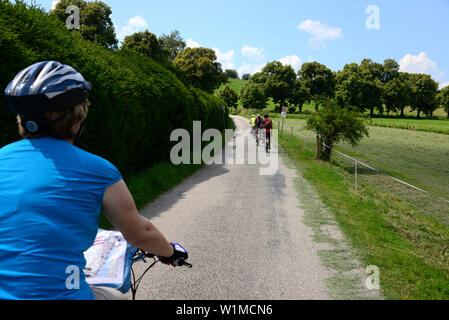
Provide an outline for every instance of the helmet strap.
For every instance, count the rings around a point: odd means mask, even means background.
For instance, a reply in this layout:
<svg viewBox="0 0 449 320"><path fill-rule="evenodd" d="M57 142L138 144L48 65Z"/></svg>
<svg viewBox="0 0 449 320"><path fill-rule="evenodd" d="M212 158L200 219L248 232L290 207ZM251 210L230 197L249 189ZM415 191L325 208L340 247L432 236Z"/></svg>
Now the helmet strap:
<svg viewBox="0 0 449 320"><path fill-rule="evenodd" d="M59 118L54 120L50 120L44 117L36 118L38 117L28 117L24 116L21 121L21 124L23 128L24 128L26 132L31 134L44 133L50 131L51 127L51 125L65 119L70 112L66 112L63 116Z"/></svg>

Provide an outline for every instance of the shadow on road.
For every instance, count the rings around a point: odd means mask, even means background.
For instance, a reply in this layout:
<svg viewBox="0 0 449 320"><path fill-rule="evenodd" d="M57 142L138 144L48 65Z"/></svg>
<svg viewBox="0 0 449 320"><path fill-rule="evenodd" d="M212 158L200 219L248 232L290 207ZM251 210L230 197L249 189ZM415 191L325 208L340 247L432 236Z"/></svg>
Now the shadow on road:
<svg viewBox="0 0 449 320"><path fill-rule="evenodd" d="M211 164L213 165L206 165L173 189L165 193L153 202L144 207L141 212L144 216L150 219L156 217L169 210L180 200L184 199L186 193L193 188L198 185L211 179L229 172L223 165Z"/></svg>

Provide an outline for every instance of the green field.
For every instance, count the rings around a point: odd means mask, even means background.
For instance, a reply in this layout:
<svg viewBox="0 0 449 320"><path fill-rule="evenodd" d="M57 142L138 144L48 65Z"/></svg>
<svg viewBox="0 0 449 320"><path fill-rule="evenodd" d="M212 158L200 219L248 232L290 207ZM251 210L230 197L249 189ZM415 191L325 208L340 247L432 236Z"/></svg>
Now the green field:
<svg viewBox="0 0 449 320"><path fill-rule="evenodd" d="M428 132L424 132L369 126L369 137L363 139L358 146L354 147L348 144L344 143L337 145L336 150L343 152L367 162L378 169L386 173L405 179L409 182L441 196L449 198L449 137L446 135ZM284 127L287 134L290 134L290 129L292 126L295 134L304 135L308 137L311 142L314 138L314 133L305 129L306 120L300 119L286 119ZM275 118L275 122L281 120Z"/></svg>
<svg viewBox="0 0 449 320"><path fill-rule="evenodd" d="M230 79L232 78L228 79L228 83L224 84L221 85L219 89L219 90L226 86L228 86L232 89L238 93L240 93L240 92L243 87L248 81L239 79Z"/></svg>
<svg viewBox="0 0 449 320"><path fill-rule="evenodd" d="M438 133L445 134L449 134L449 119L442 117L429 119L425 118L419 119L413 118L409 116L405 118L391 118L377 117L369 118L367 115L366 122L367 125L381 127L402 129L412 131L420 131ZM315 110L313 103L311 104L305 104L303 107L303 113L288 114L290 119L306 119L309 113L314 112ZM272 117L276 118L280 118L280 114L271 112ZM272 108L267 108L266 112L274 110L274 103Z"/></svg>
<svg viewBox="0 0 449 320"><path fill-rule="evenodd" d="M438 133L445 134L449 134L449 119L423 119L403 118L405 119L397 118L366 118L366 124L370 126L401 129L412 131L420 131ZM315 109L310 105L306 104L303 109L307 113L295 114L288 114L289 119L301 119L305 120L308 116L308 112L311 112ZM281 118L280 113L275 113L271 112L270 115L274 118Z"/></svg>
<svg viewBox="0 0 449 320"><path fill-rule="evenodd" d="M354 147L345 143L338 144L334 149L360 160L382 172L425 190L435 195L449 200L449 135L427 132L414 131L370 126L369 131L370 136L362 140L358 146ZM398 196L425 212L439 216L444 222L449 223L449 203L430 195L404 185L384 175L360 165L358 171L358 178L360 182L367 182L385 191ZM315 136L313 132L305 130L306 119L286 119L284 126L284 135L290 136L292 127L294 135L306 141L307 149L315 150ZM354 162L344 157L334 153L333 162L344 168L353 175L354 172ZM274 119L276 127L280 119Z"/></svg>
<svg viewBox="0 0 449 320"><path fill-rule="evenodd" d="M404 129L414 131L422 131L449 134L449 119L407 119L385 118L372 118L367 121L368 124L375 126L394 128Z"/></svg>

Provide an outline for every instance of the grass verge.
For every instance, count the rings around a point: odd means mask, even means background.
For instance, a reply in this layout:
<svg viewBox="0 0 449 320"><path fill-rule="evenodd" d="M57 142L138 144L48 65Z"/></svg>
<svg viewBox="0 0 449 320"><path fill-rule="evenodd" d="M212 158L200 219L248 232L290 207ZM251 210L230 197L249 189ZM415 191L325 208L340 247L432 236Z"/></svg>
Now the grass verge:
<svg viewBox="0 0 449 320"><path fill-rule="evenodd" d="M435 218L418 212L406 203L369 185L361 184L356 192L352 178L345 170L328 163L316 162L314 153L302 150L302 140L295 136L291 144L289 136L279 137L279 143L297 169L317 193L324 207L309 204L304 207L306 213L305 220L314 230L318 239L321 231L319 213L327 210L332 214L360 261L365 265L375 265L380 269L381 295L388 299L449 299L449 226L440 223ZM329 287L339 288L336 284L351 276L340 271L335 277L329 279ZM335 264L335 259L328 253L322 256L323 263ZM330 267L339 268L335 265Z"/></svg>

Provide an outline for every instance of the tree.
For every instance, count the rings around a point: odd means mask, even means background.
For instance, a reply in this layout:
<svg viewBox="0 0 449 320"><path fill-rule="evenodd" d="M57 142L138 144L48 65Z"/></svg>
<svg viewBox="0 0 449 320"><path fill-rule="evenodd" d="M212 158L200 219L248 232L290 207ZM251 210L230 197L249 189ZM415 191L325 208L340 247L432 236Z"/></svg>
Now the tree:
<svg viewBox="0 0 449 320"><path fill-rule="evenodd" d="M412 101L413 90L412 87L411 74L406 72L400 72L399 74L399 78L401 82L403 87L404 93L403 92L404 99L400 105L399 106L400 112L401 110L400 116L404 118L404 112L406 107L411 105Z"/></svg>
<svg viewBox="0 0 449 320"><path fill-rule="evenodd" d="M382 111L382 97L383 87L380 78L382 77L382 73L379 69L379 64L371 65L370 60L365 59L360 66L355 63L345 65L342 71L338 72L336 77L337 81L337 87L335 95L338 103L341 106L349 105L357 107L360 112L363 113L367 110L371 111L369 116L373 116L375 107Z"/></svg>
<svg viewBox="0 0 449 320"><path fill-rule="evenodd" d="M179 31L178 30L174 30L168 35L163 34L159 39L159 43L162 49L163 49L169 52L168 56L169 56L170 60L173 62L178 54L184 50L186 46L185 42L181 36Z"/></svg>
<svg viewBox="0 0 449 320"><path fill-rule="evenodd" d="M247 73L248 74L243 74L242 76L242 80L250 80L251 75Z"/></svg>
<svg viewBox="0 0 449 320"><path fill-rule="evenodd" d="M411 105L412 111L417 111L417 118L421 118L421 112L428 116L432 116L437 107L436 101L436 97L438 89L438 83L433 80L430 75L424 74L411 74L410 78L412 90Z"/></svg>
<svg viewBox="0 0 449 320"><path fill-rule="evenodd" d="M446 86L438 92L437 97L437 101L438 105L444 109L447 114L447 118L449 118L449 86Z"/></svg>
<svg viewBox="0 0 449 320"><path fill-rule="evenodd" d="M292 95L288 101L296 107L299 107L299 111L301 114L303 106L306 102L311 100L311 95L309 89L305 86L304 82L298 79L295 84L295 85L293 89Z"/></svg>
<svg viewBox="0 0 449 320"><path fill-rule="evenodd" d="M248 82L242 89L240 96L240 100L244 108L248 109L252 108L253 109L261 110L266 108L267 102L267 98L265 94L263 86L260 84Z"/></svg>
<svg viewBox="0 0 449 320"><path fill-rule="evenodd" d="M399 72L400 66L396 60L392 59L386 59L381 69L382 71L382 75L380 79L383 85L382 96L382 102L385 106L388 116L390 112L397 112L401 109L401 114L403 114L404 109L408 101L409 97L405 92L408 87L401 77Z"/></svg>
<svg viewBox="0 0 449 320"><path fill-rule="evenodd" d="M267 74L261 72L257 72L252 75L249 80L252 83L256 83L261 85L264 87L267 80Z"/></svg>
<svg viewBox="0 0 449 320"><path fill-rule="evenodd" d="M176 57L174 61L174 65L185 73L193 85L207 92L211 93L220 86L221 83L225 83L227 79L226 75L224 74L220 63L216 61L217 58L214 50L200 47L201 48L187 48Z"/></svg>
<svg viewBox="0 0 449 320"><path fill-rule="evenodd" d="M386 83L385 83L383 91L383 95L382 99L387 111L387 115L391 112L400 112L402 118L404 115L404 108L410 104L410 98L412 94L412 91L408 82L405 75L394 78Z"/></svg>
<svg viewBox="0 0 449 320"><path fill-rule="evenodd" d="M383 111L382 97L383 93L383 86L385 79L385 70L383 65L379 63L374 62L370 59L363 59L360 65L359 70L363 85L363 98L366 104L364 107L370 111L370 117L374 117L374 110L377 109L381 114Z"/></svg>
<svg viewBox="0 0 449 320"><path fill-rule="evenodd" d="M399 72L400 66L398 62L396 60L392 59L387 59L384 61L383 68L383 75L381 81L384 83L386 83L398 77L399 77Z"/></svg>
<svg viewBox="0 0 449 320"><path fill-rule="evenodd" d="M82 24L81 20L84 16L83 13L88 3L84 0L59 0L56 4L54 9L50 11L50 15L55 16L60 20L65 23L69 15L66 11L68 7L72 5L77 7L80 11L80 25Z"/></svg>
<svg viewBox="0 0 449 320"><path fill-rule="evenodd" d="M138 32L126 37L123 42L121 50L130 52L144 56L149 57L156 61L161 62L167 62L168 60L169 52L162 47L155 34L152 33L147 30L143 32Z"/></svg>
<svg viewBox="0 0 449 320"><path fill-rule="evenodd" d="M349 64L346 64L342 70L338 72L336 78L337 82L337 86L335 96L336 96L336 100L340 106L351 105L357 107L359 111L364 112L365 107L363 102L363 98L362 81L359 70L359 67L357 63L353 63Z"/></svg>
<svg viewBox="0 0 449 320"><path fill-rule="evenodd" d="M235 70L226 69L225 72L226 76L229 78L235 79L239 79L239 77L237 71Z"/></svg>
<svg viewBox="0 0 449 320"><path fill-rule="evenodd" d="M260 81L265 77L265 85L264 89L267 97L271 97L275 103L277 103L282 106L292 97L293 90L295 83L296 79L296 75L294 69L289 65L284 66L281 62L277 61L269 63L262 69L262 76L257 76Z"/></svg>
<svg viewBox="0 0 449 320"><path fill-rule="evenodd" d="M335 88L336 82L334 73L328 68L324 65L317 62L312 62L308 63L304 63L301 68L298 72L298 81L300 81L305 90L309 92L310 96L309 98L314 100L319 103L322 99L326 99L333 98L335 94Z"/></svg>
<svg viewBox="0 0 449 320"><path fill-rule="evenodd" d="M233 108L237 108L238 104L239 97L236 91L229 87L230 86L225 86L225 87L218 91L217 96L223 100L227 105L228 107Z"/></svg>
<svg viewBox="0 0 449 320"><path fill-rule="evenodd" d="M89 2L82 0L60 0L56 5L54 10L49 13L55 16L60 20L65 23L68 16L65 9L70 5L74 5L78 7L80 11L80 29L79 31L82 37L86 40L96 42L111 49L118 49L118 40L117 40L114 26L110 17L112 13L111 9L108 5L101 1Z"/></svg>
<svg viewBox="0 0 449 320"><path fill-rule="evenodd" d="M322 103L318 111L308 117L306 129L314 131L317 135L317 159L325 161L329 161L332 153L333 148L339 141L346 141L355 147L361 139L369 134L365 124L360 113L347 106L341 107L333 100L329 100Z"/></svg>

